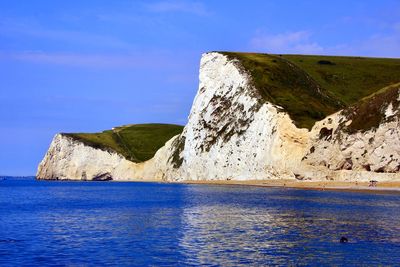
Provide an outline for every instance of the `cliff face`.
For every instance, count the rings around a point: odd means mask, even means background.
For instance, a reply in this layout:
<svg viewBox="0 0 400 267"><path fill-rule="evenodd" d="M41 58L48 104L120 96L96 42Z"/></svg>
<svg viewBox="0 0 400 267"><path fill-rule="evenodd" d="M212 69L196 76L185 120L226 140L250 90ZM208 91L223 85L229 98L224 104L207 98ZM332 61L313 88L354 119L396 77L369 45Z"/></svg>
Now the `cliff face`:
<svg viewBox="0 0 400 267"><path fill-rule="evenodd" d="M249 75L241 68L238 61L230 60L224 55L217 53L207 53L202 58L200 68L200 80L199 89L194 101L188 122L182 134L172 144L169 160L170 166L164 171L166 180L212 180L216 179L223 180L272 179L293 177L292 172L287 170L289 166L295 168L305 153L304 149L308 141L307 130L296 128L286 113L281 112L279 108L269 103L263 103L261 96L258 91L251 83Z"/></svg>
<svg viewBox="0 0 400 267"><path fill-rule="evenodd" d="M337 179L373 179L377 180L394 179L400 179L400 127L399 120L400 86L394 86L387 90L361 102L359 104L338 112L317 123L310 134L311 135L309 149L302 161L306 166L315 166L325 169L328 174L328 178Z"/></svg>
<svg viewBox="0 0 400 267"><path fill-rule="evenodd" d="M199 89L193 103L188 122L181 134L174 137L158 150L153 158L143 163L133 163L117 153L108 152L88 146L76 140L60 135L55 137L45 157L39 167L37 178L42 179L122 180L143 179L157 179L171 181L194 180L252 180L261 179L366 180L389 180L400 179L399 90L396 86L335 113L316 123L311 130L296 127L294 122L284 108L267 100L260 89L255 84L250 72L244 68L239 60L220 53L206 53L201 59ZM325 105L332 105L324 110L329 110L337 104L324 92L305 74L301 79L292 83L296 87L304 81L305 85L314 84L315 90L306 93L315 100L320 95L325 98ZM303 121L307 110L303 108L299 117ZM318 103L314 103L313 114L318 114ZM295 68L289 64L289 69Z"/></svg>
<svg viewBox="0 0 400 267"><path fill-rule="evenodd" d="M141 179L143 176L143 172L146 163L134 163L125 159L124 157L116 153L93 148L62 134L57 134L54 138L44 158L38 168L37 179L62 180L126 180Z"/></svg>

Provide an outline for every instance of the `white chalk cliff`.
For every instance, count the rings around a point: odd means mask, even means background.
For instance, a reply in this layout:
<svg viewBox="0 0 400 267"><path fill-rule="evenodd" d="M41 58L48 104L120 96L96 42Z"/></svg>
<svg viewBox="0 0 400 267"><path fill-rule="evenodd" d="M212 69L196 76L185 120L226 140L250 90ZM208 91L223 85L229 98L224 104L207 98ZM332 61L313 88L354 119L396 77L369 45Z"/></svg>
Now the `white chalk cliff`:
<svg viewBox="0 0 400 267"><path fill-rule="evenodd" d="M320 178L324 179L341 180L370 180L372 179L380 181L387 180L400 180L400 140L399 107L398 105L394 111L392 102L382 106L380 110L383 120L378 127L362 132L360 131L349 133L341 128L351 124L352 120L345 115L343 111L338 112L317 123L313 128L310 134L310 142L308 152L303 159L304 166L308 167L312 166L317 168L321 174ZM400 89L396 89L397 99L398 102L400 99L399 95Z"/></svg>
<svg viewBox="0 0 400 267"><path fill-rule="evenodd" d="M151 160L143 163L135 163L128 160L118 153L94 148L65 135L57 134L54 138L43 160L39 165L37 175L37 179L66 180L123 180L142 179L147 164L151 163Z"/></svg>
<svg viewBox="0 0 400 267"><path fill-rule="evenodd" d="M228 57L220 53L215 52L204 54L201 60L199 89L193 103L188 122L181 134L172 138L155 155L151 160L143 163L133 163L116 153L95 149L66 136L56 135L46 155L40 164L37 175L38 179L54 179L101 180L108 179L119 180L154 179L172 181L195 180L253 180L262 179L365 180L400 180L400 146L398 112L399 106L386 106L382 112L393 118L368 131L351 133L339 132L338 126L351 123L342 113L338 112L315 124L311 130L297 128L287 113L280 107L268 102L264 101L252 82L249 73L242 68L239 61Z"/></svg>

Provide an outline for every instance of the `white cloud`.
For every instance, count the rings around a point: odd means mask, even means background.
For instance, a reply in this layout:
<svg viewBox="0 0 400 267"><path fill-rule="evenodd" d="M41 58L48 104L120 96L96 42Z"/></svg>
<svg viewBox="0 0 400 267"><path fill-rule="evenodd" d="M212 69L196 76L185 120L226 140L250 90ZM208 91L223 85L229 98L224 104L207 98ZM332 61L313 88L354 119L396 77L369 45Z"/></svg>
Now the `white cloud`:
<svg viewBox="0 0 400 267"><path fill-rule="evenodd" d="M372 36L367 40L362 43L359 47L359 51L365 55L383 57L400 57L400 31L392 34L384 35L376 35Z"/></svg>
<svg viewBox="0 0 400 267"><path fill-rule="evenodd" d="M323 50L329 54L336 55L366 56L377 57L400 57L400 23L396 23L388 27L388 31L377 34L373 34L363 39L360 39L350 43L346 43L326 48Z"/></svg>
<svg viewBox="0 0 400 267"><path fill-rule="evenodd" d="M396 22L387 27L385 32L381 32L349 42L344 41L340 43L334 43L322 46L317 42L313 40L311 32L307 31L302 31L288 32L276 34L266 34L259 31L250 41L250 48L260 52L270 53L309 54L341 55L346 56L394 57L400 57L400 23Z"/></svg>
<svg viewBox="0 0 400 267"><path fill-rule="evenodd" d="M173 12L177 12L190 13L202 16L210 14L206 8L203 3L199 2L179 1L161 1L159 2L158 2L147 5L147 9L150 11L160 13Z"/></svg>
<svg viewBox="0 0 400 267"><path fill-rule="evenodd" d="M310 54L314 54L321 53L325 50L319 44L310 40L311 33L307 31L298 31L294 32L289 32L272 35L273 34L266 34L258 33L255 37L251 39L250 43L251 47L258 50L263 52L274 53L289 53Z"/></svg>
<svg viewBox="0 0 400 267"><path fill-rule="evenodd" d="M95 54L73 53L66 53L62 52L58 53L50 52L33 51L15 52L0 52L0 59L6 59L39 64L56 65L78 67L97 69L102 68L129 68L152 69L157 69L174 68L183 63L177 59L172 60L170 56L166 54L154 53L148 53L144 55L140 54L141 53L127 55L111 54Z"/></svg>
<svg viewBox="0 0 400 267"><path fill-rule="evenodd" d="M38 63L70 66L79 67L94 67L98 68L111 67L125 67L134 65L136 61L131 61L126 57L103 55L92 55L88 54L68 53L58 53L36 52L23 52L21 53L10 54L12 55L10 56L17 60Z"/></svg>
<svg viewBox="0 0 400 267"><path fill-rule="evenodd" d="M104 35L78 31L64 30L55 30L44 27L35 20L7 19L0 19L0 34L6 35L17 36L31 37L52 40L62 41L62 42L78 44L82 45L97 46L124 49L128 49L133 48L131 44L113 36Z"/></svg>

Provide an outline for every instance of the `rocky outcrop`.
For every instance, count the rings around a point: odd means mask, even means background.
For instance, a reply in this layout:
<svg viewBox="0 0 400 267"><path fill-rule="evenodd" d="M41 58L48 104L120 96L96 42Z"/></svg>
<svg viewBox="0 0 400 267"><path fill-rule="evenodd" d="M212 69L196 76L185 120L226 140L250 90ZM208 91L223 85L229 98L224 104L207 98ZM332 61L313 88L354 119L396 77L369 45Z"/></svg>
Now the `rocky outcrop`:
<svg viewBox="0 0 400 267"><path fill-rule="evenodd" d="M149 163L134 163L126 159L122 156L114 152L106 151L88 146L67 136L58 133L54 138L43 160L39 165L37 175L37 179L63 180L92 180L96 181L115 180L127 180L142 179L144 175L144 171Z"/></svg>
<svg viewBox="0 0 400 267"><path fill-rule="evenodd" d="M366 100L360 104L335 113L316 123L311 130L296 127L289 115L279 106L265 100L255 86L250 75L241 65L239 61L220 53L205 53L201 59L199 89L193 103L188 122L181 134L172 138L155 155L152 159L143 163L133 163L116 153L95 149L62 135L56 136L40 166L37 175L39 179L115 180L154 179L170 181L197 180L255 180L259 179L340 180L400 180L399 103L395 101L387 101L395 92L398 100L398 88L391 88L388 94L383 97L375 97ZM368 128L357 118L365 116L362 113L371 108L381 115L368 120Z"/></svg>
<svg viewBox="0 0 400 267"><path fill-rule="evenodd" d="M310 134L310 142L309 149L302 161L307 166L312 166L323 167L328 171L334 171L331 175L333 179L338 179L338 175L360 179L360 176L377 180L388 179L400 179L400 135L399 112L400 88L396 86L386 91L367 100L353 107L338 112L317 123L313 128ZM364 109L367 114L362 114Z"/></svg>

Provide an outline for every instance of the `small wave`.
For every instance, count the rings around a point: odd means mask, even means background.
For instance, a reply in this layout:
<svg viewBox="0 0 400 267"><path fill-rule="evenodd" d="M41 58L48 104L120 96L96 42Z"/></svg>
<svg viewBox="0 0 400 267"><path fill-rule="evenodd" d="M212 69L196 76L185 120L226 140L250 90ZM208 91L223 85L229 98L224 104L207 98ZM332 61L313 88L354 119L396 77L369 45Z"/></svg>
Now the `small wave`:
<svg viewBox="0 0 400 267"><path fill-rule="evenodd" d="M12 243L21 242L24 240L10 239L0 239L0 243Z"/></svg>

